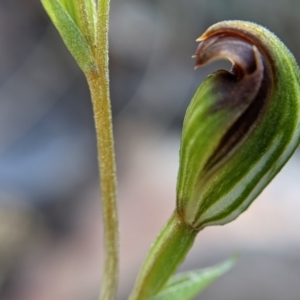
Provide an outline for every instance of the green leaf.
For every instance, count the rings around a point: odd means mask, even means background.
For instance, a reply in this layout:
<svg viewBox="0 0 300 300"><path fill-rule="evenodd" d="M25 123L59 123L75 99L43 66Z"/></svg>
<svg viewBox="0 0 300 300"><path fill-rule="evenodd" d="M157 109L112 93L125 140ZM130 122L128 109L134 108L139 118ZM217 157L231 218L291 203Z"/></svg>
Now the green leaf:
<svg viewBox="0 0 300 300"><path fill-rule="evenodd" d="M78 0L58 0L65 8L68 13L73 20L77 25L79 27L80 27L80 23L78 7Z"/></svg>
<svg viewBox="0 0 300 300"><path fill-rule="evenodd" d="M42 0L42 3L49 16L59 32L65 43L68 48L80 67L85 73L90 72L96 69L96 63L93 56L91 48L88 42L77 25L68 12L66 8L60 1L56 0Z"/></svg>
<svg viewBox="0 0 300 300"><path fill-rule="evenodd" d="M187 300L191 299L201 292L213 282L221 276L229 271L235 264L237 259L234 257L219 264L209 268L201 270L197 270L183 273L175 275L171 278L165 287L155 296L149 300Z"/></svg>
<svg viewBox="0 0 300 300"><path fill-rule="evenodd" d="M96 12L96 5L95 0L59 0L63 5L70 16L78 27L89 44L89 45L93 46L95 44Z"/></svg>
<svg viewBox="0 0 300 300"><path fill-rule="evenodd" d="M97 19L96 11L97 13L96 4L94 0L90 0L88 1L83 1L82 12L85 16L85 18L82 23L82 25L88 27L88 34L87 39L93 44L95 44L96 27Z"/></svg>

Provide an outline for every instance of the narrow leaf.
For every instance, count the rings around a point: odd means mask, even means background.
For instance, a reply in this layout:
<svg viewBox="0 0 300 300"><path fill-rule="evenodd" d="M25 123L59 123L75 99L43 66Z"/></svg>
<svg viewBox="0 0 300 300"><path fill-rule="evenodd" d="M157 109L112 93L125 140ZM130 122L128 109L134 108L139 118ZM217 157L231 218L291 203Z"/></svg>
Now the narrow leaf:
<svg viewBox="0 0 300 300"><path fill-rule="evenodd" d="M78 9L78 0L58 0L65 8L67 12L78 27L80 27L79 22L80 24Z"/></svg>
<svg viewBox="0 0 300 300"><path fill-rule="evenodd" d="M91 46L94 46L95 42L96 18L96 5L94 0L74 0L76 1L79 19L79 28L81 28L81 30L85 38Z"/></svg>
<svg viewBox="0 0 300 300"><path fill-rule="evenodd" d="M73 20L64 6L60 1L56 0L42 0L42 3L49 16L59 32L65 43L68 48L82 70L86 73L96 69L96 63L93 56L90 46L80 30Z"/></svg>
<svg viewBox="0 0 300 300"><path fill-rule="evenodd" d="M209 268L205 269L192 271L174 275L169 281L165 287L155 296L149 300L189 300L191 299L201 292L207 287L214 281L227 272L235 265L237 259L234 257L219 264Z"/></svg>

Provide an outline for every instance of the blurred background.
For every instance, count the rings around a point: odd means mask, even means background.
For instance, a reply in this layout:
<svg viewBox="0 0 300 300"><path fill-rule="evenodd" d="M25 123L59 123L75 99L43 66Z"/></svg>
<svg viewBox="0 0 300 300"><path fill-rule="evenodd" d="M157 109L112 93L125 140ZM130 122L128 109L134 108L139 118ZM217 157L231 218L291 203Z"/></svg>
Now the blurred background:
<svg viewBox="0 0 300 300"><path fill-rule="evenodd" d="M0 300L97 300L103 266L101 208L99 194L95 137L90 99L85 79L49 21L39 1L35 0L0 0ZM209 26L224 19L239 19L252 21L262 24L278 35L300 61L300 2L296 0L180 0L112 0L111 7L110 51L111 90L117 163L121 242L121 274L118 300L127 299L139 267L155 237L174 209L180 133L185 110L198 85L209 74L220 67L229 68L229 62L219 62L194 71L191 57L197 46L195 40ZM300 155L299 150L283 170L254 203L249 210L229 225L205 229L198 237L194 247L180 270L206 267L219 262L237 252L241 254L239 262L233 270L206 290L199 298L207 300L267 300L300 300Z"/></svg>

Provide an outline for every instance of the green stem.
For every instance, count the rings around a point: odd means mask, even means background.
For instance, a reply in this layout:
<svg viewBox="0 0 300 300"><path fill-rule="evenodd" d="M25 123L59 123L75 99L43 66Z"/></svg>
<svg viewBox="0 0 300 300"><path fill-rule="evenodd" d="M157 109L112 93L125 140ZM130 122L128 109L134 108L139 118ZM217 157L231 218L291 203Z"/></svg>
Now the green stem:
<svg viewBox="0 0 300 300"><path fill-rule="evenodd" d="M104 275L102 283L101 294L100 300L114 300L117 286L118 262L118 251L119 245L116 194L116 186L115 165L113 139L110 102L108 88L106 85L106 81L98 72L89 74L87 77L90 89L93 106L96 131L98 151L98 159L100 174L100 182L102 198L102 203L104 230L105 258Z"/></svg>
<svg viewBox="0 0 300 300"><path fill-rule="evenodd" d="M108 37L109 21L109 14L110 0L99 0L98 7L97 36L97 43L94 48L95 58L98 67L97 71L86 74L87 80L89 84L93 106L98 148L98 158L100 174L100 182L102 198L103 219L104 227L105 261L100 300L114 300L117 288L119 261L119 242L118 221L117 206L115 161L114 146L112 128L112 119L109 86Z"/></svg>
<svg viewBox="0 0 300 300"><path fill-rule="evenodd" d="M132 300L146 300L158 293L163 286L181 263L192 246L195 238L198 232L193 229L182 221L175 211L157 238L150 251L139 274L133 291L129 299Z"/></svg>

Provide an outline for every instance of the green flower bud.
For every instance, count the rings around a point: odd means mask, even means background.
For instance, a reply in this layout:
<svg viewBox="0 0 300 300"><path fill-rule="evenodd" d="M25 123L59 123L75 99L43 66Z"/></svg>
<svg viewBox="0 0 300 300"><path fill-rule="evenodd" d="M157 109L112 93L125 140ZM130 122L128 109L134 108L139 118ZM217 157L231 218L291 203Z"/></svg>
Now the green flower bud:
<svg viewBox="0 0 300 300"><path fill-rule="evenodd" d="M250 22L228 21L213 25L196 41L200 42L195 55L197 59L196 67L217 59L228 59L233 65L231 71L220 70L209 76L198 89L188 108L184 121L180 154L180 163L177 186L177 211L185 223L198 230L209 225L222 225L235 219L248 207L280 170L295 150L299 143L300 129L300 72L293 56L278 38L266 29Z"/></svg>

